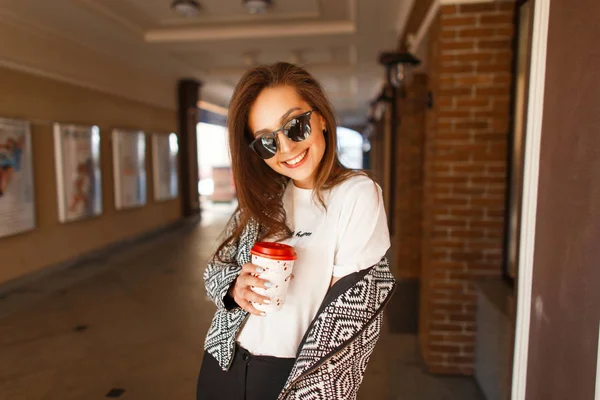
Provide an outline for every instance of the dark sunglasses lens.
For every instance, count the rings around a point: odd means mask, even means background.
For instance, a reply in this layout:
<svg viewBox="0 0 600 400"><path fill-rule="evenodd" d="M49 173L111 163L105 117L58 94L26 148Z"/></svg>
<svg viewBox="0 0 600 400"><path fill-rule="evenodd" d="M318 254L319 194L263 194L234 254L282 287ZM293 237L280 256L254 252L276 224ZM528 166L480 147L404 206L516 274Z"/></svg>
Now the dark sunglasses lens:
<svg viewBox="0 0 600 400"><path fill-rule="evenodd" d="M300 142L306 139L310 136L311 132L310 119L310 115L303 115L305 116L296 117L289 121L285 128L286 136L291 140L295 142Z"/></svg>
<svg viewBox="0 0 600 400"><path fill-rule="evenodd" d="M253 147L255 151L260 157L264 159L268 159L272 157L276 154L277 150L276 141L275 136L267 135L254 142Z"/></svg>

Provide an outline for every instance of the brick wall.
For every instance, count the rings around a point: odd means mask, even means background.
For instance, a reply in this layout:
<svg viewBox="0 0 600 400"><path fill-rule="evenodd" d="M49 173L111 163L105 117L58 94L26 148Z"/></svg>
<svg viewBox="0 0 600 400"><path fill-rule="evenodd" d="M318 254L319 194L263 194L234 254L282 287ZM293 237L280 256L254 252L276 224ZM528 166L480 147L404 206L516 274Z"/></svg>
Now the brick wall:
<svg viewBox="0 0 600 400"><path fill-rule="evenodd" d="M397 94L397 114L399 118L399 125L397 129L397 142L395 168L397 169L395 186L395 233L392 247L394 255L396 277L401 279L408 278L420 278L421 261L423 176L424 139L425 135L425 120L427 109L426 103L428 90L426 74L416 74L411 84L404 92L399 90Z"/></svg>
<svg viewBox="0 0 600 400"><path fill-rule="evenodd" d="M422 353L430 371L436 373L473 374L476 300L474 283L478 279L501 276L506 176L506 158L510 109L513 21L514 5L512 1L500 2L442 6L429 33L429 85L434 97L434 108L427 115L425 144L421 295L419 336Z"/></svg>

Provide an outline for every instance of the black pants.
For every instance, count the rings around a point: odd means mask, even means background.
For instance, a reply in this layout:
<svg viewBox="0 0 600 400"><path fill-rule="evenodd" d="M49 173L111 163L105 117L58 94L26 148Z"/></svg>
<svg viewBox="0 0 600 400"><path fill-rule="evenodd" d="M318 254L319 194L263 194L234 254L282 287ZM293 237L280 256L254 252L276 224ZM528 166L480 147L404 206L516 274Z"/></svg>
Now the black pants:
<svg viewBox="0 0 600 400"><path fill-rule="evenodd" d="M196 398L198 400L276 400L286 382L294 363L295 359L289 358L279 358L267 356L254 356L237 344L233 361L228 371L223 371L213 356L205 352L198 380Z"/></svg>

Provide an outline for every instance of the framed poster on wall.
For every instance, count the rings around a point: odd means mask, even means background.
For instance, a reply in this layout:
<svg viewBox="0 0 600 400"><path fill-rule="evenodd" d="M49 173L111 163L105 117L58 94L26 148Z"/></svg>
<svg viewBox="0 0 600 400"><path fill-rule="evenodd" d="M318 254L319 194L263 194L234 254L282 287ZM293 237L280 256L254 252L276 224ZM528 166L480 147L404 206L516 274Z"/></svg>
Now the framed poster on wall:
<svg viewBox="0 0 600 400"><path fill-rule="evenodd" d="M31 142L30 124L26 121L0 118L0 237L13 235L35 228L35 205L32 163Z"/></svg>
<svg viewBox="0 0 600 400"><path fill-rule="evenodd" d="M100 160L100 132L98 126L83 126L54 123L55 161L56 165L58 206L59 220L63 223L92 217L100 215L102 211L101 175Z"/></svg>
<svg viewBox="0 0 600 400"><path fill-rule="evenodd" d="M153 174L154 198L158 201L173 199L177 197L178 193L178 175L177 168L178 146L178 139L176 133L172 133L168 135L153 134L152 138L153 158Z"/></svg>
<svg viewBox="0 0 600 400"><path fill-rule="evenodd" d="M115 188L115 203L117 211L118 210L146 205L146 196L147 186L145 165L146 159L146 146L145 133L141 131L136 131L115 129L112 133L114 182Z"/></svg>

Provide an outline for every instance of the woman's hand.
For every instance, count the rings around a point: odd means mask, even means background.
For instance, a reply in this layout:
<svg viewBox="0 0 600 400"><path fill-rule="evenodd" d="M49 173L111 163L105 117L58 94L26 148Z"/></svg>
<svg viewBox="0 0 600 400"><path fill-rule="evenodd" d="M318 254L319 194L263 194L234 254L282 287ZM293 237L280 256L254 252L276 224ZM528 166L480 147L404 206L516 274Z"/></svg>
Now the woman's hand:
<svg viewBox="0 0 600 400"><path fill-rule="evenodd" d="M271 283L258 277L260 273L264 272L262 268L256 265L249 263L243 265L240 275L238 276L229 290L229 294L240 307L251 314L264 317L265 313L256 309L250 302L250 301L261 304L270 304L270 298L258 294L251 290L251 287L257 287L267 289L270 287Z"/></svg>

